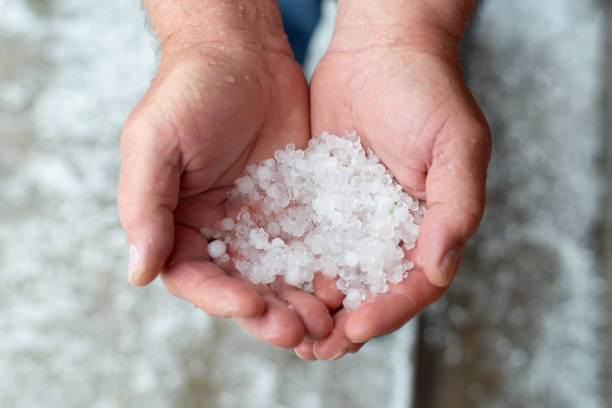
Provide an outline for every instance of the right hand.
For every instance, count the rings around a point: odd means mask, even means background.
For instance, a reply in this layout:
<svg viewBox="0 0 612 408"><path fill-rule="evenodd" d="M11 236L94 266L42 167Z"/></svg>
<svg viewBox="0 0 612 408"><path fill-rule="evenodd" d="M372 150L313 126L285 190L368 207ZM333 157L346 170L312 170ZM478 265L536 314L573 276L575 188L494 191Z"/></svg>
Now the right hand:
<svg viewBox="0 0 612 408"><path fill-rule="evenodd" d="M121 137L122 163L118 202L121 220L130 246L130 281L137 286L149 284L161 271L162 281L169 291L193 304L212 316L232 317L256 338L281 347L296 347L306 335L315 339L325 338L332 329L332 319L325 305L313 295L288 288L279 293L264 285L256 285L229 271L224 271L211 262L207 250L207 242L199 230L227 216L224 204L227 191L246 165L273 156L274 151L291 143L304 148L310 136L308 87L299 65L294 61L287 40L281 37L262 43L251 33L246 37L225 32L226 40L185 44L164 43L159 70L149 89L127 119ZM284 45L276 48L267 47L271 43Z"/></svg>

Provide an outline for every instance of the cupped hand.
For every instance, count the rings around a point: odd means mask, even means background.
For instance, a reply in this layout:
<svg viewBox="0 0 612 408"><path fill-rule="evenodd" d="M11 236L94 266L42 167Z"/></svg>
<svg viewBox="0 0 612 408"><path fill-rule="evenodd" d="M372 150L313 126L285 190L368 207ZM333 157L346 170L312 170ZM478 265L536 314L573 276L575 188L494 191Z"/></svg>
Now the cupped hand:
<svg viewBox="0 0 612 408"><path fill-rule="evenodd" d="M477 229L484 210L486 171L490 155L490 138L487 123L463 81L456 47L430 47L398 41L391 41L378 45L348 46L346 41L335 45L333 39L329 51L319 64L311 81L311 111L313 135L325 131L341 133L348 129L354 130L361 136L363 144L377 154L408 193L427 202L428 211L422 223L417 246L409 255L416 265L403 282L390 286L389 291L366 301L353 311L341 310L334 315L335 324L332 334L326 339L317 341L305 340L295 351L304 359L335 359L348 352L355 352L369 339L396 330L427 306L441 297L452 280L460 262L464 246ZM334 298L333 289L328 285L317 292L322 299Z"/></svg>
<svg viewBox="0 0 612 408"><path fill-rule="evenodd" d="M180 47L164 46L158 73L147 92L129 116L121 135L122 167L118 201L121 221L130 245L130 281L135 285L146 285L162 272L162 281L170 292L192 303L212 316L231 317L257 338L282 347L295 347L304 337L319 338L327 336L333 324L328 310L317 297L285 287L280 292L263 285L253 285L228 269L223 270L209 261L207 242L200 232L202 227L211 227L227 215L225 204L227 191L246 165L272 156L274 151L292 142L303 148L310 136L307 84L299 66L293 59L288 45L279 49L268 49L253 39L242 41L204 42Z"/></svg>

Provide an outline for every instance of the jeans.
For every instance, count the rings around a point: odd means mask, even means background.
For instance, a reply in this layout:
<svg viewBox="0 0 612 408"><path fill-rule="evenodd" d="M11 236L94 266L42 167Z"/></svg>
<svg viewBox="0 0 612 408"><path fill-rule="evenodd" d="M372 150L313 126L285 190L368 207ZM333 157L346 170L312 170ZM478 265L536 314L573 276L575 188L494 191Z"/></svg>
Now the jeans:
<svg viewBox="0 0 612 408"><path fill-rule="evenodd" d="M294 54L295 59L301 64L303 64L308 45L312 34L319 20L321 12L321 0L278 0L285 30Z"/></svg>

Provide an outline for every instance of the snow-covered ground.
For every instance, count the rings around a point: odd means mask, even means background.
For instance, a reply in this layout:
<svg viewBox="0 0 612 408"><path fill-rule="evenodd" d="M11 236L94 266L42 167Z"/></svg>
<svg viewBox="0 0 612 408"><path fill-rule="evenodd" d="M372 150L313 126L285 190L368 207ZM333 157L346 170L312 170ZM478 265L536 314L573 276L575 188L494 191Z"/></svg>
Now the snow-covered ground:
<svg viewBox="0 0 612 408"><path fill-rule="evenodd" d="M604 2L563 0L532 1L485 0L482 5L479 22L474 33L469 64L472 88L492 126L494 145L488 183L488 205L481 229L471 244L458 278L446 299L432 309L425 332L426 352L432 379L428 381L431 407L604 407L606 380L604 376L606 339L604 331L606 283L599 255L598 231L604 190L601 162L605 150L603 129L604 117L603 107L605 26Z"/></svg>
<svg viewBox="0 0 612 408"><path fill-rule="evenodd" d="M158 283L141 290L127 284L125 239L118 223L115 199L120 160L118 146L120 126L156 71L155 43L145 27L145 18L137 0L110 2L0 0L0 186L0 385L0 407L28 408L35 407L329 407L408 406L411 396L414 327L408 327L394 335L372 342L358 354L334 363L305 363L289 352L259 343L228 321L211 319L182 301L169 295Z"/></svg>

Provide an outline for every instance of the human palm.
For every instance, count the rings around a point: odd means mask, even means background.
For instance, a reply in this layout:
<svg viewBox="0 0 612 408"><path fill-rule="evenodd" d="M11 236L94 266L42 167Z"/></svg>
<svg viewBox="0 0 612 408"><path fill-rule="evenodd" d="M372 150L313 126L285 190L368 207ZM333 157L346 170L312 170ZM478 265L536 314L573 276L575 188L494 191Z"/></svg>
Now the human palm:
<svg viewBox="0 0 612 408"><path fill-rule="evenodd" d="M122 133L123 162L119 198L121 221L133 246L132 283L139 285L147 284L163 269L162 280L170 292L194 304L213 316L232 317L255 337L281 347L295 347L307 333L312 339L326 336L331 328L331 318L327 309L316 297L278 284L274 290L264 285L255 285L243 279L229 267L221 269L211 262L207 252L207 241L199 231L227 216L226 193L246 165L272 156L274 151L291 143L303 147L309 138L308 88L300 68L289 52L271 51L249 45L203 44L162 55L159 71L146 94L131 114Z"/></svg>
<svg viewBox="0 0 612 408"><path fill-rule="evenodd" d="M364 342L374 337L397 329L428 305L443 295L460 261L462 250L467 240L476 230L484 208L484 184L490 152L488 126L463 81L457 58L452 53L444 55L418 47L398 45L382 45L352 50L330 50L317 67L311 83L311 121L314 135L322 131L343 132L348 129L354 130L361 136L363 144L377 154L407 192L427 202L428 211L422 224L417 247L407 254L415 263L415 268L402 283L390 286L389 291L365 302L353 311L341 310L334 314L335 327L328 339L317 341L305 340L295 351L304 359L323 359L338 358L345 353L358 350ZM335 298L333 289L329 285L316 293L324 300Z"/></svg>

